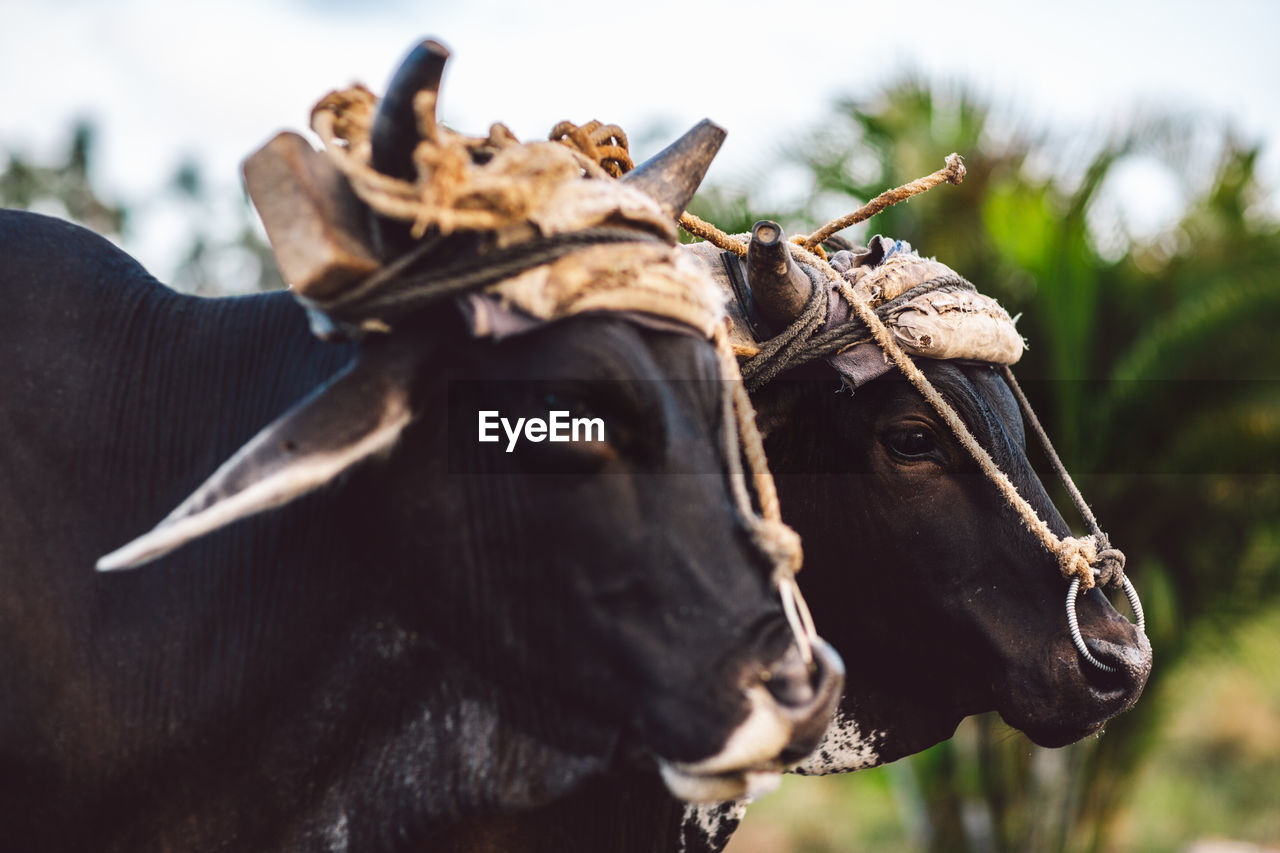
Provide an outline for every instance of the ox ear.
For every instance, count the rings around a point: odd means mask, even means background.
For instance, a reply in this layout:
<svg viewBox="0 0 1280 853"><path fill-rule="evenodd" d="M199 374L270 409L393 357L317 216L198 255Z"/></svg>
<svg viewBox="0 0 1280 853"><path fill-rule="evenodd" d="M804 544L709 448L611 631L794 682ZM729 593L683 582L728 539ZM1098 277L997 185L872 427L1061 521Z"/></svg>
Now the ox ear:
<svg viewBox="0 0 1280 853"><path fill-rule="evenodd" d="M416 360L400 349L386 345L363 354L342 372L261 431L230 458L212 476L151 531L98 560L99 571L133 568L156 559L195 539L244 518L282 505L323 486L362 460L391 447L410 420L409 383Z"/></svg>

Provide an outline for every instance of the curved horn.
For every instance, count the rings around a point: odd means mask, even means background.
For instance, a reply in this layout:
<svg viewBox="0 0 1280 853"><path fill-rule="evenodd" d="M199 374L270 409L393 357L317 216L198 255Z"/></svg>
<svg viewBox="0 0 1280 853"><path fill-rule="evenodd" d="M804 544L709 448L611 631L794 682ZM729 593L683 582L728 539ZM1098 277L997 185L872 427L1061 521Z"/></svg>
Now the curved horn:
<svg viewBox="0 0 1280 853"><path fill-rule="evenodd" d="M403 180L412 180L416 177L411 155L421 138L414 104L415 97L422 91L438 92L444 67L450 55L448 49L435 40L427 39L413 48L400 65L379 104L371 132L371 164L377 172ZM380 251L385 259L400 254L413 242L405 224L375 216L375 233ZM433 114L426 129L429 135L434 132L434 104Z"/></svg>
<svg viewBox="0 0 1280 853"><path fill-rule="evenodd" d="M747 254L747 281L762 317L776 329L784 329L797 319L810 298L813 286L808 276L793 260L782 227L775 222L763 220L754 224Z"/></svg>
<svg viewBox="0 0 1280 853"><path fill-rule="evenodd" d="M708 119L704 119L666 148L625 175L621 180L640 189L656 200L673 220L678 220L697 190L726 135L726 131Z"/></svg>
<svg viewBox="0 0 1280 853"><path fill-rule="evenodd" d="M439 42L428 39L415 47L404 60L388 85L386 92L380 101L371 132L372 167L379 172L399 179L412 180L415 176L412 160L412 153L420 138L413 102L418 93L424 91L438 92L444 66L451 53Z"/></svg>

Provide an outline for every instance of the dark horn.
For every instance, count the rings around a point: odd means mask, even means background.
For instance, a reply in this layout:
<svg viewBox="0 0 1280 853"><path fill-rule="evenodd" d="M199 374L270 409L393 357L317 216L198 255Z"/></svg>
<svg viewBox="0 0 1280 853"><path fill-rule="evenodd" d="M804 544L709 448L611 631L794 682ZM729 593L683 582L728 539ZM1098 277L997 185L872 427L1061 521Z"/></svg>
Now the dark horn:
<svg viewBox="0 0 1280 853"><path fill-rule="evenodd" d="M708 119L704 119L665 149L624 176L621 180L640 189L656 200L672 220L678 220L697 190L726 135L726 131Z"/></svg>
<svg viewBox="0 0 1280 853"><path fill-rule="evenodd" d="M784 329L798 318L810 297L813 285L808 276L793 260L782 227L775 222L763 220L754 225L747 255L747 281L763 319L777 329Z"/></svg>
<svg viewBox="0 0 1280 853"><path fill-rule="evenodd" d="M413 181L416 176L412 155L421 137L413 105L416 94L423 91L438 92L444 66L450 55L449 50L437 41L428 39L416 46L403 61L389 84L376 112L371 133L371 164L376 171L395 178ZM403 252L412 244L406 224L375 217L375 229L381 254L386 259Z"/></svg>
<svg viewBox="0 0 1280 853"><path fill-rule="evenodd" d="M415 176L411 155L420 138L413 102L416 95L423 90L438 91L444 66L450 55L446 47L433 40L425 40L411 51L397 70L379 104L371 133L372 167L379 172L402 180L413 180Z"/></svg>

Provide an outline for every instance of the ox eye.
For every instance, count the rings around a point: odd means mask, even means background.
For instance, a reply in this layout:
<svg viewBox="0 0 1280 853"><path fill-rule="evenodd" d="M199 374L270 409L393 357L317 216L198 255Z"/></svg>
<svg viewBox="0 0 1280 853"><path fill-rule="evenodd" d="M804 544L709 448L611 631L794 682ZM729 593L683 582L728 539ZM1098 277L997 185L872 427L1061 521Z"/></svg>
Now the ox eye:
<svg viewBox="0 0 1280 853"><path fill-rule="evenodd" d="M919 461L929 458L938 458L940 455L938 443L932 432L922 427L909 427L888 432L883 439L883 443L893 456L904 461Z"/></svg>

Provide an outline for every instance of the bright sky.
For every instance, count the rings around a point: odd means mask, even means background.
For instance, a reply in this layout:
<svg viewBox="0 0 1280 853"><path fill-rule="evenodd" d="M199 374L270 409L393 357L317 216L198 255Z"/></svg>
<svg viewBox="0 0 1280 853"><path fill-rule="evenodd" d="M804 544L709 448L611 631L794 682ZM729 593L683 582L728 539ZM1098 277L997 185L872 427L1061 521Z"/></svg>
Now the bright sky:
<svg viewBox="0 0 1280 853"><path fill-rule="evenodd" d="M105 186L127 198L145 195L164 183L184 156L198 159L212 183L235 187L239 160L281 127L304 128L311 103L327 91L359 79L380 92L395 64L419 36L436 36L453 50L442 91L441 116L460 131L479 132L501 119L522 138L542 137L557 120L601 118L637 132L661 124L675 134L707 115L726 127L730 135L708 179L729 182L745 171L768 172L770 153L799 129L816 122L836 95L867 95L902 70L970 82L995 100L1058 130L1082 127L1102 133L1129 113L1167 106L1230 122L1244 138L1269 142L1264 169L1274 187L1280 174L1280 2L1253 0L1058 3L994 0L846 3L799 0L769 4L717 0L610 3L568 0L540 3L489 3L454 0L218 0L42 0L0 0L0 145L37 157L62 150L72 118L91 117L102 131L98 167ZM131 249L163 275L168 262L164 223L144 222Z"/></svg>

